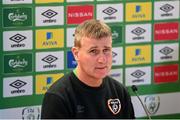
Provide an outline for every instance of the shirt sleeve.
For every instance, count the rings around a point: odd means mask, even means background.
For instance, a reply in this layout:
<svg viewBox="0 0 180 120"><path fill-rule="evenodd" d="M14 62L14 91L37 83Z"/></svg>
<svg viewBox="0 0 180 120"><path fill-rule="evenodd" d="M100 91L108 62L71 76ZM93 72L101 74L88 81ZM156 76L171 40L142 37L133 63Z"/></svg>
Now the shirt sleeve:
<svg viewBox="0 0 180 120"><path fill-rule="evenodd" d="M41 112L41 119L51 119L62 118L66 118L70 117L68 113L67 106L66 108L64 100L61 97L54 94L48 93L46 93L43 100Z"/></svg>

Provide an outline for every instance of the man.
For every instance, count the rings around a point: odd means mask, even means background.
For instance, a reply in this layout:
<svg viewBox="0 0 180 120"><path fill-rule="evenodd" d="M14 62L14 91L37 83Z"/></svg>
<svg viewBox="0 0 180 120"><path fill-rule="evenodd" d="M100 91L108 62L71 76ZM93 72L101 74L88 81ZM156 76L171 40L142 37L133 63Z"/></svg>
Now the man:
<svg viewBox="0 0 180 120"><path fill-rule="evenodd" d="M112 35L111 30L106 24L101 21L92 19L84 22L77 27L75 31L75 36L74 47L72 47L72 52L77 62L77 66L75 70L69 73L54 83L51 87L46 93L43 100L41 117L44 118L123 118L134 118L134 112L130 97L125 87L121 84L115 80L107 76L111 68L112 64Z"/></svg>

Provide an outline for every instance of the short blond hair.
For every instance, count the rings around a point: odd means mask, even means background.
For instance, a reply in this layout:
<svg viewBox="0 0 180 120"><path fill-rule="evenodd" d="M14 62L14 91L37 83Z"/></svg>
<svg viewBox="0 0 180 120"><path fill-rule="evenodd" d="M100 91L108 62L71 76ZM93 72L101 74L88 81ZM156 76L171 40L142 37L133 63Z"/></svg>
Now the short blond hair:
<svg viewBox="0 0 180 120"><path fill-rule="evenodd" d="M95 39L99 39L105 37L112 37L112 34L111 29L108 25L103 22L99 20L91 19L92 20L87 20L82 23L79 25L77 27L75 31L74 38L75 36L74 45L76 47L81 47L81 41L83 37L86 37Z"/></svg>

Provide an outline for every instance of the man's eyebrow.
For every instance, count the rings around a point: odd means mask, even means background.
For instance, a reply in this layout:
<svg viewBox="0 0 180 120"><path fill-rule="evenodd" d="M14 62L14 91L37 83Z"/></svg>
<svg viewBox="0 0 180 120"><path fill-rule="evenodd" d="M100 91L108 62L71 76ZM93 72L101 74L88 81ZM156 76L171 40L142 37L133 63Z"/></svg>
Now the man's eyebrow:
<svg viewBox="0 0 180 120"><path fill-rule="evenodd" d="M104 46L104 48L109 48L109 49L113 47L109 46Z"/></svg>
<svg viewBox="0 0 180 120"><path fill-rule="evenodd" d="M94 49L99 47L96 46L92 46L94 47L90 47L89 49Z"/></svg>
<svg viewBox="0 0 180 120"><path fill-rule="evenodd" d="M93 47L88 48L90 49L95 49L99 47L97 46L93 46ZM108 48L111 49L113 47L108 46L104 46L104 48Z"/></svg>

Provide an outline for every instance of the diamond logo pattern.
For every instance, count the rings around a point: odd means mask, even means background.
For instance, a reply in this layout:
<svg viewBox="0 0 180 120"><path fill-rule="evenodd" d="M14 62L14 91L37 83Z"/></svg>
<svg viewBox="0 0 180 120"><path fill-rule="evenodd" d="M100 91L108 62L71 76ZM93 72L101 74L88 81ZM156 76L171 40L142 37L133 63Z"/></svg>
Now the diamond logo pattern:
<svg viewBox="0 0 180 120"><path fill-rule="evenodd" d="M160 52L165 55L167 55L173 52L174 50L172 48L168 47L165 47L158 52Z"/></svg>
<svg viewBox="0 0 180 120"><path fill-rule="evenodd" d="M117 53L116 52L112 52L112 56L113 58L117 56Z"/></svg>
<svg viewBox="0 0 180 120"><path fill-rule="evenodd" d="M167 13L174 9L174 6L173 6L169 4L167 4L163 5L161 8L160 6L160 10L161 10Z"/></svg>
<svg viewBox="0 0 180 120"><path fill-rule="evenodd" d="M58 58L52 55L49 55L45 57L41 60L43 61L50 64L57 60Z"/></svg>
<svg viewBox="0 0 180 120"><path fill-rule="evenodd" d="M48 9L48 10L42 13L42 15L48 18L51 18L57 15L58 13L50 9Z"/></svg>
<svg viewBox="0 0 180 120"><path fill-rule="evenodd" d="M26 37L20 34L17 34L9 38L11 40L17 43L19 43L24 40L26 39Z"/></svg>
<svg viewBox="0 0 180 120"><path fill-rule="evenodd" d="M18 79L19 80L17 80L10 84L10 86L15 87L13 88L19 89L27 84L27 83Z"/></svg>
<svg viewBox="0 0 180 120"><path fill-rule="evenodd" d="M145 72L144 72L140 70L137 70L131 74L132 76L136 78L140 78L145 75Z"/></svg>
<svg viewBox="0 0 180 120"><path fill-rule="evenodd" d="M139 36L146 32L146 30L140 27L138 27L133 30L131 32L136 35Z"/></svg>
<svg viewBox="0 0 180 120"><path fill-rule="evenodd" d="M111 15L117 12L117 10L115 8L109 7L105 9L104 8L103 13L104 13L108 15Z"/></svg>

